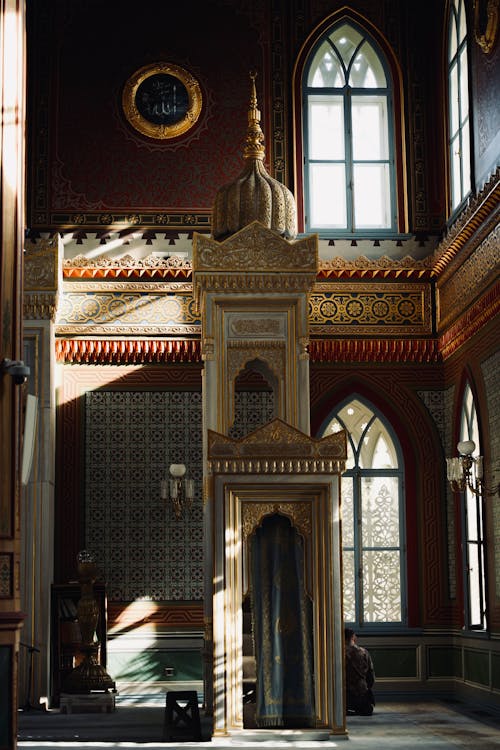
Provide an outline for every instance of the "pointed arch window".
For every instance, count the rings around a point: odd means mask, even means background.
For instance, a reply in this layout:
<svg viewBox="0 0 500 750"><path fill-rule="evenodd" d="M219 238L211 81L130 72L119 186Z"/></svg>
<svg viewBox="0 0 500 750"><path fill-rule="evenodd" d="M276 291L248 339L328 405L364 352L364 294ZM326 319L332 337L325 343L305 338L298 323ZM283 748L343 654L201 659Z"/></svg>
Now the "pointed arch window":
<svg viewBox="0 0 500 750"><path fill-rule="evenodd" d="M403 473L401 454L397 440L389 424L368 404L358 398L352 398L338 409L328 421L323 431L323 435L345 429L348 436L348 457L345 472L342 476L342 528L344 619L346 623L354 623L358 630L366 626L402 625L406 622L405 587Z"/></svg>
<svg viewBox="0 0 500 750"><path fill-rule="evenodd" d="M452 213L457 209L471 190L471 160L470 137L470 122L468 81L469 75L467 41L467 24L465 4L464 0L452 0L450 7L448 30L448 79L449 97L448 120L448 135L451 209Z"/></svg>
<svg viewBox="0 0 500 750"><path fill-rule="evenodd" d="M462 494L462 507L464 563L466 588L466 627L475 630L486 630L486 587L485 566L486 562L485 545L484 512L482 497L475 494L467 487ZM460 421L460 441L473 440L476 446L476 452L482 455L476 406L471 385L467 383L464 390Z"/></svg>
<svg viewBox="0 0 500 750"><path fill-rule="evenodd" d="M326 232L333 229L338 234L386 232L396 229L396 212L392 98L391 79L384 56L374 41L365 31L350 23L342 22L327 31L312 50L304 69L303 88L305 216L306 231Z"/></svg>

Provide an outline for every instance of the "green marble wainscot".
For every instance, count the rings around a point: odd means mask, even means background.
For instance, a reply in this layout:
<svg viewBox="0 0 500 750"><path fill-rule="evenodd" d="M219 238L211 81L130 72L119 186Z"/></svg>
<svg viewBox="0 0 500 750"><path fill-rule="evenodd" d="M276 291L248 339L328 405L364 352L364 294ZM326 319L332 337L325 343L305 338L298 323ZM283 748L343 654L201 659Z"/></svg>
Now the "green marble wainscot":
<svg viewBox="0 0 500 750"><path fill-rule="evenodd" d="M461 649L454 647L430 647L428 650L428 672L430 678L462 678L462 664Z"/></svg>
<svg viewBox="0 0 500 750"><path fill-rule="evenodd" d="M417 677L417 650L416 646L409 646L407 647L382 648L372 647L369 650L373 660L375 673L377 678L405 679Z"/></svg>
<svg viewBox="0 0 500 750"><path fill-rule="evenodd" d="M489 653L486 651L466 648L464 651L464 680L482 685L489 686L490 682L489 673Z"/></svg>

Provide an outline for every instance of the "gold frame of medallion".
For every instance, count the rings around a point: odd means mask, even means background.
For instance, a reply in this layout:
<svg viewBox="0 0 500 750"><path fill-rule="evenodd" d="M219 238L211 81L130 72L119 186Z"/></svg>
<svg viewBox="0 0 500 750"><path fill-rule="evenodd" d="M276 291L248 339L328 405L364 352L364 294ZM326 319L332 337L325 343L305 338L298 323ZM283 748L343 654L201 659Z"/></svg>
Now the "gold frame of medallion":
<svg viewBox="0 0 500 750"><path fill-rule="evenodd" d="M174 138L187 132L193 127L199 118L202 108L203 99L200 85L193 75L178 65L166 62L159 62L146 65L134 72L127 81L124 87L122 97L122 105L125 116L130 125L141 134L153 139L162 140ZM146 79L159 74L163 74L173 76L181 82L188 92L189 102L188 110L182 119L175 123L170 125L155 124L147 120L139 111L136 104L136 95L139 87Z"/></svg>

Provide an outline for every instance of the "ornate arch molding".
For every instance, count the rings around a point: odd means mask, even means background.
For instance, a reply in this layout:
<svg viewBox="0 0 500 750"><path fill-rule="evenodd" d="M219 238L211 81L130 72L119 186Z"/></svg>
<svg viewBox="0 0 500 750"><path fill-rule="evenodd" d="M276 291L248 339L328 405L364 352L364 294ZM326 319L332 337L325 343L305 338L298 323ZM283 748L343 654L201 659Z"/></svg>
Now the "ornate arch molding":
<svg viewBox="0 0 500 750"><path fill-rule="evenodd" d="M409 623L419 622L427 625L458 620L460 612L456 601L450 602L447 591L445 539L446 525L442 503L437 501L443 493L443 476L439 471L439 460L428 460L442 455L442 447L435 424L423 402L416 394L417 390L439 390L445 387L433 370L423 379L422 369L394 374L383 370L368 377L359 376L354 367L344 369L340 376L331 368L311 371L311 427L313 434L317 433L326 413L351 393L366 399L382 412L391 424L399 440L405 459L407 545L407 563L408 581L421 581L422 600L420 604L418 587L409 588ZM418 529L425 529L425 544L421 545Z"/></svg>

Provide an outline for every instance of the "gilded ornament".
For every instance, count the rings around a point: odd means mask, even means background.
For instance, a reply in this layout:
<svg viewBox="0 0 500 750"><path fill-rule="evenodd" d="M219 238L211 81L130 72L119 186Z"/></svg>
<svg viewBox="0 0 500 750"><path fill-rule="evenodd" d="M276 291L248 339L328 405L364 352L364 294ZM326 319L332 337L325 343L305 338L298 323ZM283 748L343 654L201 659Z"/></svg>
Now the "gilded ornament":
<svg viewBox="0 0 500 750"><path fill-rule="evenodd" d="M160 62L144 66L135 72L125 84L122 96L122 105L125 116L132 127L143 135L156 140L163 140L178 137L192 128L198 120L202 109L202 95L200 85L193 75L179 66L171 63Z"/></svg>
<svg viewBox="0 0 500 750"><path fill-rule="evenodd" d="M260 272L276 271L282 273L286 271L308 271L316 273L318 256L317 235L313 235L294 241L289 241L272 232L261 223L255 220L221 243L197 232L193 239L193 271L254 271L258 268Z"/></svg>
<svg viewBox="0 0 500 750"><path fill-rule="evenodd" d="M208 429L208 460L217 463L219 472L224 465L229 470L236 466L242 471L259 471L263 473L334 473L339 470L338 464L345 461L347 453L346 436L344 430L319 439L313 438L278 418L275 419L241 439L235 439Z"/></svg>
<svg viewBox="0 0 500 750"><path fill-rule="evenodd" d="M269 502L249 501L242 501L241 505L242 519L242 542L245 546L249 538L262 523L266 517L272 514L279 513L286 516L291 520L292 524L299 532L305 540L310 541L312 534L312 506L311 502L298 501L294 502L276 502L271 505Z"/></svg>
<svg viewBox="0 0 500 750"><path fill-rule="evenodd" d="M481 25L481 11L484 10L484 0L474 0L473 4L474 14L474 37L476 42L485 54L489 54L493 49L497 37L499 16L499 0L487 0L486 7L486 22L482 30Z"/></svg>
<svg viewBox="0 0 500 750"><path fill-rule="evenodd" d="M245 166L239 177L233 182L224 186L217 192L212 213L212 232L215 239L223 239L234 234L254 221L258 221L277 234L287 238L295 238L297 231L297 212L294 196L287 187L269 175L264 164L265 153L263 133L260 126L261 113L258 108L255 84L256 73L251 73L251 92L247 131L244 152Z"/></svg>

